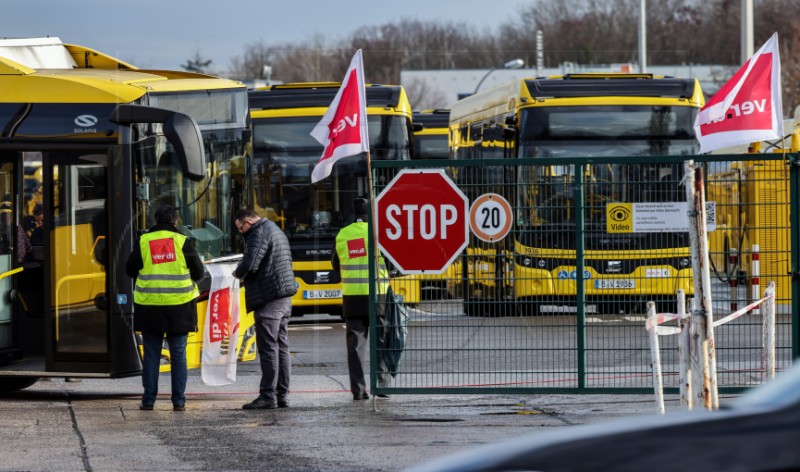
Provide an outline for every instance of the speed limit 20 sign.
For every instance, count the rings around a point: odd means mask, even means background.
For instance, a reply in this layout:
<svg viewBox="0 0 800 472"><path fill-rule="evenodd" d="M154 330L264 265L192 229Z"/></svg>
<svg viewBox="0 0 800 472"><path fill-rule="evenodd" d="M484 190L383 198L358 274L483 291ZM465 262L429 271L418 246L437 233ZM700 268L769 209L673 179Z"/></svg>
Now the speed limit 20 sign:
<svg viewBox="0 0 800 472"><path fill-rule="evenodd" d="M496 242L501 240L507 236L510 230L512 222L512 212L510 204L505 198L498 194L492 193L488 193L480 196L472 203L470 210L470 226L473 233L477 238L487 242Z"/></svg>

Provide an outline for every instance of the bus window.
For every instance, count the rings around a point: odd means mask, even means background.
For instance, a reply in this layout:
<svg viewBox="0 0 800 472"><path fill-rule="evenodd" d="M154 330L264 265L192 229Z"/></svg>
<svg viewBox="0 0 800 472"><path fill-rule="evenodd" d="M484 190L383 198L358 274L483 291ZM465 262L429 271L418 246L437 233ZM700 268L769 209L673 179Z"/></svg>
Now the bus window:
<svg viewBox="0 0 800 472"><path fill-rule="evenodd" d="M93 255L95 244L92 222L98 212L103 211L107 194L105 155L89 155L78 155L68 164L57 164L52 167L53 180L48 183L55 191L51 192L51 205L53 209L50 224L50 272L53 276L54 283L51 289L52 313L54 321L56 353L66 356L77 353L99 354L108 352L108 319L103 300L105 296L106 276L102 266Z"/></svg>

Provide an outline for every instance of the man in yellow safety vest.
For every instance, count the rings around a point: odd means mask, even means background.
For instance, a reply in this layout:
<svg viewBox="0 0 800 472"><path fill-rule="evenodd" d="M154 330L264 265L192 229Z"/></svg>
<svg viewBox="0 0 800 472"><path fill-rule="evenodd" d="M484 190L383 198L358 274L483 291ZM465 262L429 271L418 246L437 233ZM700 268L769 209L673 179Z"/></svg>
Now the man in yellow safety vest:
<svg viewBox="0 0 800 472"><path fill-rule="evenodd" d="M336 238L335 249L332 256L333 269L339 271L342 282L343 314L346 325L346 338L350 387L354 400L364 400L369 398L366 387L363 363L367 348L370 321L369 316L369 286L368 230L367 216L369 211L369 201L358 197L353 203L354 222L340 230ZM378 272L378 317L382 316L389 277L382 258L381 257Z"/></svg>

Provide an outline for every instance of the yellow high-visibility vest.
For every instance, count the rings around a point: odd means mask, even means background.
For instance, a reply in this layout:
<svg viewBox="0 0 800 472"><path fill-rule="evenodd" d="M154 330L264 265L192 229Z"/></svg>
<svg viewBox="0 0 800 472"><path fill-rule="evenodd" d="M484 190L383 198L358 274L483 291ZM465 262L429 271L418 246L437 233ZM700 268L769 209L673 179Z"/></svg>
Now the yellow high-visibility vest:
<svg viewBox="0 0 800 472"><path fill-rule="evenodd" d="M369 261L367 248L368 226L366 222L357 221L342 229L336 237L336 250L340 264L340 274L342 281L342 295L369 295ZM388 272L382 257L379 260L378 274L380 294L385 294L388 286Z"/></svg>
<svg viewBox="0 0 800 472"><path fill-rule="evenodd" d="M175 232L162 230L144 234L140 239L140 244L143 266L137 277L134 292L134 302L141 305L178 305L186 303L199 296L199 291L192 279L182 249L187 237Z"/></svg>

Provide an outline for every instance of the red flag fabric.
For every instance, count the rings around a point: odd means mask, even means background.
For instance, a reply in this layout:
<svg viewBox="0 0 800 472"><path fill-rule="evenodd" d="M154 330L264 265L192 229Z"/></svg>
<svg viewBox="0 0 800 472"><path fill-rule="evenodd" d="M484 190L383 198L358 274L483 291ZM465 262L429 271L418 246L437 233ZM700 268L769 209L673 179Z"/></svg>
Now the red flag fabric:
<svg viewBox="0 0 800 472"><path fill-rule="evenodd" d="M339 90L329 108L321 120L309 134L324 146L323 154L313 169L310 182L315 183L329 176L334 163L340 159L369 151L365 92L362 53L359 48L354 56Z"/></svg>
<svg viewBox="0 0 800 472"><path fill-rule="evenodd" d="M783 122L780 73L780 62L777 33L775 33L734 75L705 105L697 115L694 126L697 138L701 145L700 152L704 153L723 148L771 139L780 139L783 135Z"/></svg>

